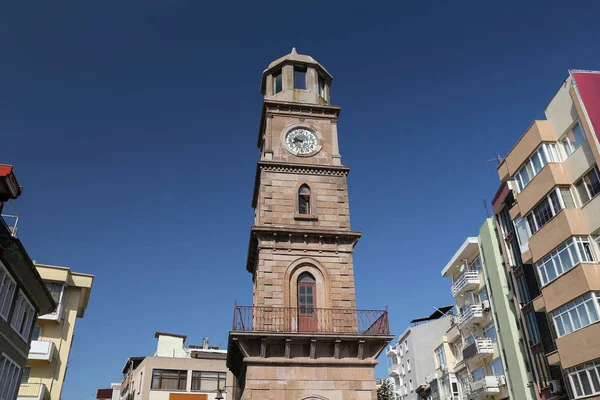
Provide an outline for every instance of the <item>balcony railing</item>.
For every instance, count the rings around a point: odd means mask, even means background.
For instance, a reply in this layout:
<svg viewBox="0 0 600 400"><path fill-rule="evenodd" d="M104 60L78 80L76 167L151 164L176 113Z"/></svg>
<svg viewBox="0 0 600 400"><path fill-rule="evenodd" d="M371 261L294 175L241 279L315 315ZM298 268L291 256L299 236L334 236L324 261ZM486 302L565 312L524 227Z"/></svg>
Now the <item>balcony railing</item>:
<svg viewBox="0 0 600 400"><path fill-rule="evenodd" d="M484 396L488 393L496 393L500 392L501 386L503 386L505 382L504 376L486 376L479 380L473 381L470 385L472 395L473 394L479 394L480 396Z"/></svg>
<svg viewBox="0 0 600 400"><path fill-rule="evenodd" d="M482 305L471 305L464 308L461 313L459 319L459 327L463 327L468 324L477 322L482 319L484 315L483 313L483 309Z"/></svg>
<svg viewBox="0 0 600 400"><path fill-rule="evenodd" d="M309 308L305 309L276 307L252 306L235 306L233 324L233 331L238 332L301 333L307 332L318 333L323 333L373 335L390 335L388 314L387 310L364 310Z"/></svg>
<svg viewBox="0 0 600 400"><path fill-rule="evenodd" d="M39 360L52 361L54 356L55 346L54 342L48 341L32 340L30 349L28 359L33 360Z"/></svg>
<svg viewBox="0 0 600 400"><path fill-rule="evenodd" d="M27 383L29 384L24 384L19 387L18 395L17 400L31 400L35 399L40 400L44 400L48 398L48 392L45 384L41 383Z"/></svg>
<svg viewBox="0 0 600 400"><path fill-rule="evenodd" d="M460 275L458 279L454 282L451 288L452 295L456 296L464 290L470 289L474 289L478 287L480 283L479 272L477 271L466 271Z"/></svg>
<svg viewBox="0 0 600 400"><path fill-rule="evenodd" d="M399 365L390 365L388 368L388 376L399 376Z"/></svg>
<svg viewBox="0 0 600 400"><path fill-rule="evenodd" d="M463 351L463 358L466 359L476 356L483 356L494 353L494 347L492 339L488 338L476 338L474 343L465 344Z"/></svg>
<svg viewBox="0 0 600 400"><path fill-rule="evenodd" d="M389 345L386 351L386 356L391 357L398 355L398 350L397 345Z"/></svg>

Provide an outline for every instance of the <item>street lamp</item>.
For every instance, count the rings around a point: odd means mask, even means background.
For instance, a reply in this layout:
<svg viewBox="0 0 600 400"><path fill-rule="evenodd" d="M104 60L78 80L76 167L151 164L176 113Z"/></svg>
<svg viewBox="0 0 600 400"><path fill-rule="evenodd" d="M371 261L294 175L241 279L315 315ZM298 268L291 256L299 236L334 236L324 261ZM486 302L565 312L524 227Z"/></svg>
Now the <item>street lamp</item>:
<svg viewBox="0 0 600 400"><path fill-rule="evenodd" d="M217 396L216 394L215 400L223 400L224 398L222 392L223 391L219 388L217 392Z"/></svg>

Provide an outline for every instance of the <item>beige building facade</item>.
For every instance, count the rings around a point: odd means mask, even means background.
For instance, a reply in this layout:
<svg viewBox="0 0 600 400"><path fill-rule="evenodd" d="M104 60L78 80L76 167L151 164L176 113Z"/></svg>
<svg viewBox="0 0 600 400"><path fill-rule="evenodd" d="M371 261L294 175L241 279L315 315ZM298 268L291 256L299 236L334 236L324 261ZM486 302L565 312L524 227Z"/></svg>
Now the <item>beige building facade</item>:
<svg viewBox="0 0 600 400"><path fill-rule="evenodd" d="M235 399L296 400L305 399L352 400L376 398L374 370L379 354L391 339L387 311L356 311L353 256L354 247L362 234L350 229L347 180L349 168L342 165L338 144L337 124L340 108L330 104L331 75L310 56L300 55L293 49L291 53L271 63L263 73L261 88L264 98L257 144L260 150L252 205L255 211L255 218L250 237L247 266L253 281L253 306L235 306L234 327L229 338L228 366L235 377Z"/></svg>
<svg viewBox="0 0 600 400"><path fill-rule="evenodd" d="M598 139L600 132L600 73L587 71L571 71L545 109L546 120L534 121L498 167L499 178L507 185L501 188L503 200L494 205L495 211L501 220L502 231L512 275L518 292L521 318L536 376L536 385L540 398L550 398L565 394L572 398L600 398L600 267L600 195L600 173L598 169L600 150Z"/></svg>
<svg viewBox="0 0 600 400"><path fill-rule="evenodd" d="M87 307L94 277L92 275L75 272L65 267L40 264L36 263L36 268L57 305L56 310L52 313L39 316L33 329L31 346L29 350L27 365L23 373L18 394L18 400L59 400L61 395L67 372L67 366L73 340L76 323L78 318L83 318Z"/></svg>

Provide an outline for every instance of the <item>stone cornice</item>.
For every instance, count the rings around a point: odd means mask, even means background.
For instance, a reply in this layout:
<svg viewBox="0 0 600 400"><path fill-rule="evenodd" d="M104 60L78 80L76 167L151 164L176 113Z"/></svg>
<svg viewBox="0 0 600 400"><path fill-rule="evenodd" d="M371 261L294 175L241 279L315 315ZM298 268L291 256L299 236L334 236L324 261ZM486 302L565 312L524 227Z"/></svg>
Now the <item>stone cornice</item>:
<svg viewBox="0 0 600 400"><path fill-rule="evenodd" d="M310 175L337 176L346 176L349 174L350 168L345 166L323 165L284 162L270 161L258 161L257 166L253 195L252 200L252 207L256 206L258 191L260 184L260 171L268 171L284 173L296 174L300 173Z"/></svg>
<svg viewBox="0 0 600 400"><path fill-rule="evenodd" d="M347 231L315 229L289 228L269 226L253 226L251 230L247 259L247 269L250 273L254 273L258 251L262 248L268 248L273 250L284 249L292 249L297 250L301 249L323 251L331 251L352 252L354 247L362 235L362 233L357 231ZM316 243L316 248L308 248L310 242Z"/></svg>
<svg viewBox="0 0 600 400"><path fill-rule="evenodd" d="M289 116L307 119L328 119L337 121L341 110L340 106L288 102L269 100L264 100L257 140L257 147L260 149L265 126L265 119L277 115Z"/></svg>

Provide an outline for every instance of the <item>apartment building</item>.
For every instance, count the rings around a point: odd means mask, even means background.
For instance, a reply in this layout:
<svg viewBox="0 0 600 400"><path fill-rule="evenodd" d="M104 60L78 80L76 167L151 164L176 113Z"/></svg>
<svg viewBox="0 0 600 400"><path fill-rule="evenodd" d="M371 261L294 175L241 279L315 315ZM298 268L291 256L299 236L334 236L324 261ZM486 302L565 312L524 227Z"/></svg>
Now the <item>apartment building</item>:
<svg viewBox="0 0 600 400"><path fill-rule="evenodd" d="M566 391L570 398L600 398L600 302L600 230L600 172L598 168L600 153L598 138L600 131L600 72L571 71L545 109L546 120L535 120L509 152L497 169L502 184L494 200L494 207L513 284L516 288L519 312L535 374L536 388L541 399L553 398Z"/></svg>
<svg viewBox="0 0 600 400"><path fill-rule="evenodd" d="M96 400L120 400L121 383L112 383L111 388L99 389L98 389L96 397Z"/></svg>
<svg viewBox="0 0 600 400"><path fill-rule="evenodd" d="M407 400L424 400L429 398L430 386L430 378L435 372L432 354L435 343L444 335L450 324L451 316L447 314L454 306L445 306L434 312L428 317L414 319L410 322L413 326L408 328L400 335L396 344L388 347L386 354L390 360L388 375L393 380L396 394Z"/></svg>
<svg viewBox="0 0 600 400"><path fill-rule="evenodd" d="M436 367L446 373L448 381L451 385L452 396L459 396L465 399L477 399L490 398L495 400L508 398L509 392L507 385L501 351L497 338L497 332L492 313L488 290L483 271L483 264L478 237L468 237L459 248L442 271L442 276L452 278L451 292L455 299L458 313L453 325L447 330L445 343L436 348ZM454 361L454 365L448 365L449 354Z"/></svg>
<svg viewBox="0 0 600 400"><path fill-rule="evenodd" d="M27 364L24 370L18 394L18 400L60 400L63 386L67 372L67 368L77 320L84 317L88 303L94 277L92 275L75 272L66 267L47 265L36 263L35 266L57 306L53 312L39 316L33 328L31 347L29 351Z"/></svg>
<svg viewBox="0 0 600 400"><path fill-rule="evenodd" d="M154 356L129 358L123 369L124 379L121 385L121 400L210 400L228 398L233 399L232 393L235 383L226 366L227 350L222 350L217 347L209 347L207 341L201 346L191 346L185 347L187 338L185 335L156 332L157 344L157 349Z"/></svg>
<svg viewBox="0 0 600 400"><path fill-rule="evenodd" d="M7 400L14 400L17 394L18 383L24 370L31 341L34 322L39 314L45 314L53 311L56 305L23 245L17 236L17 215L8 201L18 199L22 191L15 176L12 166L0 165L0 231L0 399Z"/></svg>

